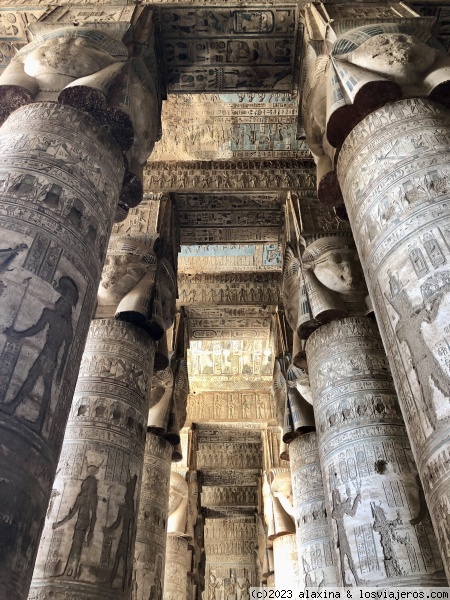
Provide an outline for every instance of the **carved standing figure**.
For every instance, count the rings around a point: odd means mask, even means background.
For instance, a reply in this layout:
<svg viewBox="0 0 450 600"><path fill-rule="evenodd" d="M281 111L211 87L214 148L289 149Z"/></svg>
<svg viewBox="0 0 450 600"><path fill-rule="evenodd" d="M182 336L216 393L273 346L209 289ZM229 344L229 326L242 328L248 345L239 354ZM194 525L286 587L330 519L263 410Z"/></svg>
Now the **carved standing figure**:
<svg viewBox="0 0 450 600"><path fill-rule="evenodd" d="M339 550L341 571L344 585L345 583L345 557L347 557L348 564L357 585L361 585L362 582L359 578L353 560L345 526L344 519L345 515L354 517L361 499L360 491L358 492L352 504L349 490L347 490L347 499L342 502L339 490L336 489L332 491L332 518L335 520L337 528L337 536L338 540L337 545Z"/></svg>
<svg viewBox="0 0 450 600"><path fill-rule="evenodd" d="M64 571L62 575L70 577L77 578L84 543L88 546L92 540L96 521L98 498L97 490L98 486L98 482L95 476L99 470L99 466L91 465L87 467L88 475L82 483L80 491L73 506L65 518L53 524L53 529L59 528L78 514L74 529L72 544Z"/></svg>
<svg viewBox="0 0 450 600"><path fill-rule="evenodd" d="M137 481L137 475L134 475L127 483L124 501L119 507L117 518L112 525L104 528L104 533L107 534L114 532L122 522L122 531L116 551L115 559L109 582L112 588L121 560L123 563L122 587L124 591L129 584L128 580L130 572L129 557L130 549L133 543L135 524L135 506L134 497Z"/></svg>
<svg viewBox="0 0 450 600"><path fill-rule="evenodd" d="M22 385L15 396L7 405L9 411L13 413L22 402L28 398L35 387L40 377L43 383L42 401L40 405L38 418L35 422L36 428L40 430L51 402L51 394L54 375L57 366L60 349L64 347L56 378L56 385L60 385L73 336L72 313L78 301L78 289L74 280L66 276L62 276L56 289L63 295L55 302L54 309L45 308L36 324L22 331L18 331L12 326L4 330L9 340L17 340L27 337L34 337L46 328L46 341L40 353L31 367Z"/></svg>

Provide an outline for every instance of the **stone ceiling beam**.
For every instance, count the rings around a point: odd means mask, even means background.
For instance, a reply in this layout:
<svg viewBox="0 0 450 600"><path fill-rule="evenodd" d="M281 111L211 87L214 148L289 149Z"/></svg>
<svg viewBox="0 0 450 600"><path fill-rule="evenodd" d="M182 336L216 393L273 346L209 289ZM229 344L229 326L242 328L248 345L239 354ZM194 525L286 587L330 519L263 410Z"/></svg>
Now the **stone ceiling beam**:
<svg viewBox="0 0 450 600"><path fill-rule="evenodd" d="M144 189L153 193L168 191L187 191L191 192L224 191L230 190L239 191L295 190L306 197L312 198L316 196L315 179L315 166L313 161L309 159L281 159L279 160L243 160L231 161L149 162L144 171Z"/></svg>

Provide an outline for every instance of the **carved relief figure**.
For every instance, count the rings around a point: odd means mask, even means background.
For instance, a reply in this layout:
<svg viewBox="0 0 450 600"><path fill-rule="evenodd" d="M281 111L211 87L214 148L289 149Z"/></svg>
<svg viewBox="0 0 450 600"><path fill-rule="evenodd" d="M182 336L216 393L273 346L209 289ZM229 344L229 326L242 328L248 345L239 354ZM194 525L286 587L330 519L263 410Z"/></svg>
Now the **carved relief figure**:
<svg viewBox="0 0 450 600"><path fill-rule="evenodd" d="M9 268L15 259L19 254L21 252L28 249L28 245L23 243L17 245L13 248L0 249L0 274L6 271L10 271L13 270Z"/></svg>
<svg viewBox="0 0 450 600"><path fill-rule="evenodd" d="M112 587L121 561L123 564L122 587L124 591L130 584L131 575L130 562L130 551L133 546L135 523L135 505L134 496L137 483L137 475L133 475L127 483L124 501L119 507L117 517L113 524L104 528L103 533L109 534L116 530L122 524L122 529L111 574L109 580L110 585Z"/></svg>
<svg viewBox="0 0 450 600"><path fill-rule="evenodd" d="M371 503L372 514L374 518L373 530L380 534L380 542L382 547L385 567L387 577L394 577L402 575L402 570L397 559L396 558L393 543L396 539L395 532L395 527L402 524L402 520L399 515L393 520L388 520L382 506Z"/></svg>
<svg viewBox="0 0 450 600"><path fill-rule="evenodd" d="M447 399L450 399L450 379L424 338L422 327L426 324L433 324L436 318L443 300L450 288L446 285L438 294L434 295L430 301L418 307L413 306L405 290L401 290L396 296L390 299L390 303L399 315L399 320L395 327L395 331L400 342L405 342L412 357L412 363L422 395L430 424L435 428L437 421L436 411L433 397L434 393L431 381Z"/></svg>
<svg viewBox="0 0 450 600"><path fill-rule="evenodd" d="M154 581L150 589L149 600L162 600L162 592L163 594L162 585L162 557L158 555L156 562L156 568L155 572Z"/></svg>
<svg viewBox="0 0 450 600"><path fill-rule="evenodd" d="M209 600L218 600L217 593L218 593L218 589L220 586L220 580L218 580L215 574L211 571L210 570L209 581Z"/></svg>
<svg viewBox="0 0 450 600"><path fill-rule="evenodd" d="M345 585L345 572L346 574L345 558L347 558L348 566L354 577L356 585L361 585L362 581L357 574L355 565L352 556L349 542L347 536L347 532L344 520L346 515L354 517L361 499L359 490L352 504L349 488L347 491L347 499L341 500L340 491L336 489L332 491L332 515L337 527L337 545L339 550L340 560L340 565L343 582Z"/></svg>
<svg viewBox="0 0 450 600"><path fill-rule="evenodd" d="M97 490L98 488L98 479L94 476L98 473L100 466L91 465L87 467L88 475L82 483L80 491L73 506L65 518L52 524L53 529L57 529L78 515L74 529L72 544L64 571L62 575L69 577L77 578L83 547L86 543L88 547L92 540L96 522L98 498Z"/></svg>
<svg viewBox="0 0 450 600"><path fill-rule="evenodd" d="M251 584L248 578L247 574L246 574L242 583L237 582L238 587L241 591L240 600L250 600L250 594L249 589L250 591Z"/></svg>
<svg viewBox="0 0 450 600"><path fill-rule="evenodd" d="M43 386L42 401L40 405L39 414L35 422L36 428L40 430L51 402L51 395L53 379L56 370L60 349L64 347L56 377L56 385L60 385L73 337L72 312L78 301L78 289L74 279L63 275L60 279L56 290L63 295L55 303L54 309L45 308L36 324L22 331L17 331L13 324L4 331L10 341L20 340L25 337L31 337L35 336L46 328L46 341L40 353L31 367L25 380L13 399L6 405L9 412L14 413L19 405L29 398L39 379L42 378Z"/></svg>

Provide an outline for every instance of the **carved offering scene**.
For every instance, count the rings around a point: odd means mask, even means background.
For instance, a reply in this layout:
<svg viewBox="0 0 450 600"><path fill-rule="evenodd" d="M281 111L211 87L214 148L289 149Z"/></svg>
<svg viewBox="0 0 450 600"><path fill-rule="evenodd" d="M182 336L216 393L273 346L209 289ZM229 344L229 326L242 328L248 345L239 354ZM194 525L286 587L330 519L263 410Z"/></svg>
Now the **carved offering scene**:
<svg viewBox="0 0 450 600"><path fill-rule="evenodd" d="M334 587L447 587L450 569L450 0L323 0L0 0L0 600L251 600L251 587L286 588L293 596Z"/></svg>

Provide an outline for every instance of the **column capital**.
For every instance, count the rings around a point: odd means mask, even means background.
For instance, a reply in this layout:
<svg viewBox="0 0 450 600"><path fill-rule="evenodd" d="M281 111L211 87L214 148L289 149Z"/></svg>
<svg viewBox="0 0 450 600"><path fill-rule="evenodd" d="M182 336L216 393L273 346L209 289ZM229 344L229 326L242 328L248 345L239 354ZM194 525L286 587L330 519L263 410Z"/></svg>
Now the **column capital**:
<svg viewBox="0 0 450 600"><path fill-rule="evenodd" d="M306 9L306 72L302 106L306 137L317 164L318 197L322 202L337 206L344 203L334 169L341 145L357 123L375 110L390 102L411 97L428 97L448 105L450 59L440 44L431 34L435 21L433 17L421 17L403 4L392 6L340 6L309 5Z"/></svg>

